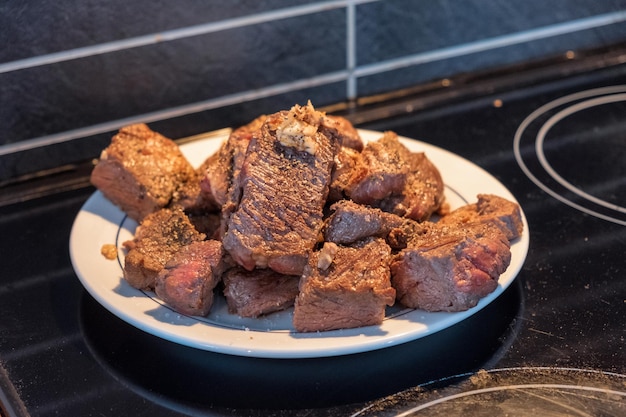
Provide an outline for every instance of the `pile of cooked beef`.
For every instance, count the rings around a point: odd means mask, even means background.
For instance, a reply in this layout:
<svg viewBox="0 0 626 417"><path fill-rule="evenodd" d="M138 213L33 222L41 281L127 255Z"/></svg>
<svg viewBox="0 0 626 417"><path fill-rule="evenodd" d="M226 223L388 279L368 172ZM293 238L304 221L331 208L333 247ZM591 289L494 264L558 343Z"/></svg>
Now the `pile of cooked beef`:
<svg viewBox="0 0 626 417"><path fill-rule="evenodd" d="M106 197L139 223L133 240L125 242L124 278L135 288L152 290L173 309L187 315L208 315L216 292L224 294L230 312L244 317L256 317L292 307L295 331L310 332L381 324L387 307L397 302L405 306L430 311L461 311L472 307L497 287L498 279L511 262L510 241L522 234L522 221L518 205L495 195L477 195L477 202L447 213L442 177L424 153L410 152L392 132L385 132L379 140L364 143L355 128L345 119L319 112L310 103L259 118L236 130L198 169L194 169L173 141L140 124L123 127L103 152L91 175L92 182Z"/></svg>

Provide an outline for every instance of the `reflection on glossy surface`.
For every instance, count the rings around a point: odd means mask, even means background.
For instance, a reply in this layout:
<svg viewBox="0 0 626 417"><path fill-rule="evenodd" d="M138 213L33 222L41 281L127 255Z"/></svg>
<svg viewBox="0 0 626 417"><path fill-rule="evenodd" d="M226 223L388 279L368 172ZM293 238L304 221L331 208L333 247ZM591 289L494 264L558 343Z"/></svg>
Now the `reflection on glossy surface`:
<svg viewBox="0 0 626 417"><path fill-rule="evenodd" d="M483 371L473 374L450 378L425 386L418 390L406 391L372 404L352 416L434 417L479 416L499 417L510 416L620 416L626 415L626 375L587 370L564 368L510 368ZM460 381L441 389L436 388L441 385L455 380Z"/></svg>
<svg viewBox="0 0 626 417"><path fill-rule="evenodd" d="M220 354L191 348L159 338L139 330L115 317L89 296L84 296L81 305L81 329L91 352L103 368L140 395L174 409L213 406L245 408L254 407L285 408L327 407L340 404L354 404L383 396L448 375L468 372L500 357L514 339L518 323L515 319L522 305L520 284L515 282L492 303L463 322L422 339L375 351L335 357L302 359L269 359Z"/></svg>

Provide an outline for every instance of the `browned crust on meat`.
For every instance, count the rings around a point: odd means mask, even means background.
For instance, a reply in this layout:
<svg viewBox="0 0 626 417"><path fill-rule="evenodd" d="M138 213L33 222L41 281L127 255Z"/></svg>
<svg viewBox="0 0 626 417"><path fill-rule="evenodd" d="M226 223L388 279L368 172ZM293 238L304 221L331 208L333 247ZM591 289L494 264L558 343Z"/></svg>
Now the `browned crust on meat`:
<svg viewBox="0 0 626 417"><path fill-rule="evenodd" d="M511 260L510 241L524 232L519 205L490 194L478 194L478 201L448 213L441 174L424 153L410 151L393 132L385 132L379 140L364 145L356 129L346 119L321 113L310 104L258 118L234 131L220 149L195 171L174 142L142 124L126 126L115 135L92 172L91 181L107 198L140 223L133 240L126 243L124 277L133 288L157 290L157 295L181 313L206 315L212 303L213 290L227 263L234 268L224 275L226 299L231 313L253 318L294 305L293 325L300 332L322 331L381 324L387 307L397 300L406 306L431 311L460 311L471 307L496 288L498 279ZM186 249L195 244L205 244L206 233L220 241L220 267L209 259L190 259ZM442 217L438 224L426 221L436 212ZM197 263L185 270L187 262Z"/></svg>
<svg viewBox="0 0 626 417"><path fill-rule="evenodd" d="M320 262L319 255L324 255L324 251L313 253L300 281L300 292L295 304L293 322L295 329L300 332L309 332L358 327L381 324L385 315L385 306L394 304L396 290L391 286L389 264L391 251L382 239L368 239L357 247L340 247L332 251L332 262Z"/></svg>
<svg viewBox="0 0 626 417"><path fill-rule="evenodd" d="M184 246L169 259L157 276L155 284L155 291L157 296L178 312L189 315L206 316L212 307L214 296L213 290L221 280L221 275L225 267L222 245L218 240L207 240L190 243Z"/></svg>
<svg viewBox="0 0 626 417"><path fill-rule="evenodd" d="M377 207L387 212L418 221L428 220L432 214L438 211L444 202L444 184L439 171L423 152L412 152L400 142L396 133L387 131L380 139L367 143L363 151L355 155L348 153L340 156L339 162L343 164L342 168L337 170L331 190L335 199L343 194L357 203Z"/></svg>
<svg viewBox="0 0 626 417"><path fill-rule="evenodd" d="M323 222L323 209L327 198L334 156L340 144L318 131L321 114L309 106L295 106L288 114L280 113L270 116L250 142L240 173L239 184L241 188L241 199L232 199L238 203L228 220L228 227L223 239L224 246L236 262L247 270L258 268L271 268L277 272L289 275L300 275L317 241Z"/></svg>
<svg viewBox="0 0 626 417"><path fill-rule="evenodd" d="M522 235L524 228L519 205L502 197L491 194L478 194L476 203L463 206L442 217L438 223L441 224L465 226L477 223L481 223L492 222L501 228L509 240L515 239Z"/></svg>
<svg viewBox="0 0 626 417"><path fill-rule="evenodd" d="M326 132L327 132L331 135L337 136L342 146L353 149L360 152L364 149L364 144L357 129L352 124L349 120L343 117L335 115L326 115L322 120L322 125Z"/></svg>
<svg viewBox="0 0 626 417"><path fill-rule="evenodd" d="M341 244L349 244L365 238L373 236L386 238L390 231L403 225L407 220L393 214L385 212L379 209L357 204L349 200L341 200L330 207L331 214L326 218L323 230L325 241Z"/></svg>
<svg viewBox="0 0 626 417"><path fill-rule="evenodd" d="M162 209L147 216L137 228L134 240L123 243L129 250L125 258L124 269L124 277L129 284L135 288L142 289L153 289L157 275L163 268L168 260L182 247L196 241L201 241L205 239L205 235L196 230L180 207L172 209Z"/></svg>
<svg viewBox="0 0 626 417"><path fill-rule="evenodd" d="M475 306L479 300L496 289L499 277L508 267L511 259L510 244L502 230L491 222L453 227L435 225L412 239L406 248L397 255L391 264L392 283L397 292L398 301L408 307L422 309L428 311L463 311Z"/></svg>
<svg viewBox="0 0 626 417"><path fill-rule="evenodd" d="M91 182L112 202L120 207L128 216L137 221L141 221L145 216L168 205L177 191L189 181L197 179L195 171L174 142L162 135L153 131L146 124L134 124L120 129L119 133L114 136L110 144L101 154L100 158L91 175Z"/></svg>

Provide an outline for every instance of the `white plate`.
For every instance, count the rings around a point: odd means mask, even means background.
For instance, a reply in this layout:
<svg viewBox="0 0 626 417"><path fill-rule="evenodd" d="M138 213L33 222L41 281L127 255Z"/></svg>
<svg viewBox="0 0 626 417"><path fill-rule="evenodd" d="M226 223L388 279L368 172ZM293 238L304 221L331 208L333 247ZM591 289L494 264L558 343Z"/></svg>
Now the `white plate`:
<svg viewBox="0 0 626 417"><path fill-rule="evenodd" d="M513 243L511 264L501 276L496 290L481 300L477 306L467 311L454 313L433 313L396 307L390 308L382 325L353 329L311 333L294 332L291 322L292 309L257 319L245 319L229 314L224 299L219 295L208 317L188 317L172 311L149 292L134 289L125 282L122 272L123 252L118 249L118 260L108 260L99 252L104 244L116 244L119 248L121 243L132 238L136 223L130 220L99 192L95 192L86 202L76 217L70 236L70 251L73 267L85 288L102 305L123 320L153 335L181 344L204 350L242 356L274 358L299 358L333 356L368 351L388 347L427 336L462 321L490 303L510 285L523 265L529 245L529 231L524 216L524 235ZM450 152L416 140L401 138L404 144L413 151L423 151L439 169L446 185L445 195L452 208L475 202L478 193L492 193L516 202L514 196L495 178L478 166ZM226 136L183 144L181 149L193 165L198 165L217 149ZM364 141L379 139L381 133L361 130Z"/></svg>

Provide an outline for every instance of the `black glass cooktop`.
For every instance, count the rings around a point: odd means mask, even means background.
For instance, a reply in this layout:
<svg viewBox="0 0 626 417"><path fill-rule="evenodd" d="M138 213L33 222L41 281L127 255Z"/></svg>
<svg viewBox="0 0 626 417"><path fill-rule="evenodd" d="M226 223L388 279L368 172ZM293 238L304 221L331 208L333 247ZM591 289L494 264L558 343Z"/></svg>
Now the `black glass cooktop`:
<svg viewBox="0 0 626 417"><path fill-rule="evenodd" d="M385 105L363 117L359 110L349 115L365 129L389 130L445 148L480 165L504 184L518 198L530 225L530 249L525 263L515 282L489 306L455 326L416 341L376 351L336 357L305 359L266 359L238 357L196 350L154 337L116 318L86 293L72 270L68 252L69 234L74 217L94 189L86 187L0 207L1 248L0 315L0 388L4 414L20 416L157 416L202 415L228 416L399 415L505 415L516 410L539 415L626 415L624 380L626 372L626 132L626 66L616 67L507 89L501 86L489 93L464 98L457 96L422 110L424 97L407 97L392 104L406 109L385 117Z"/></svg>

